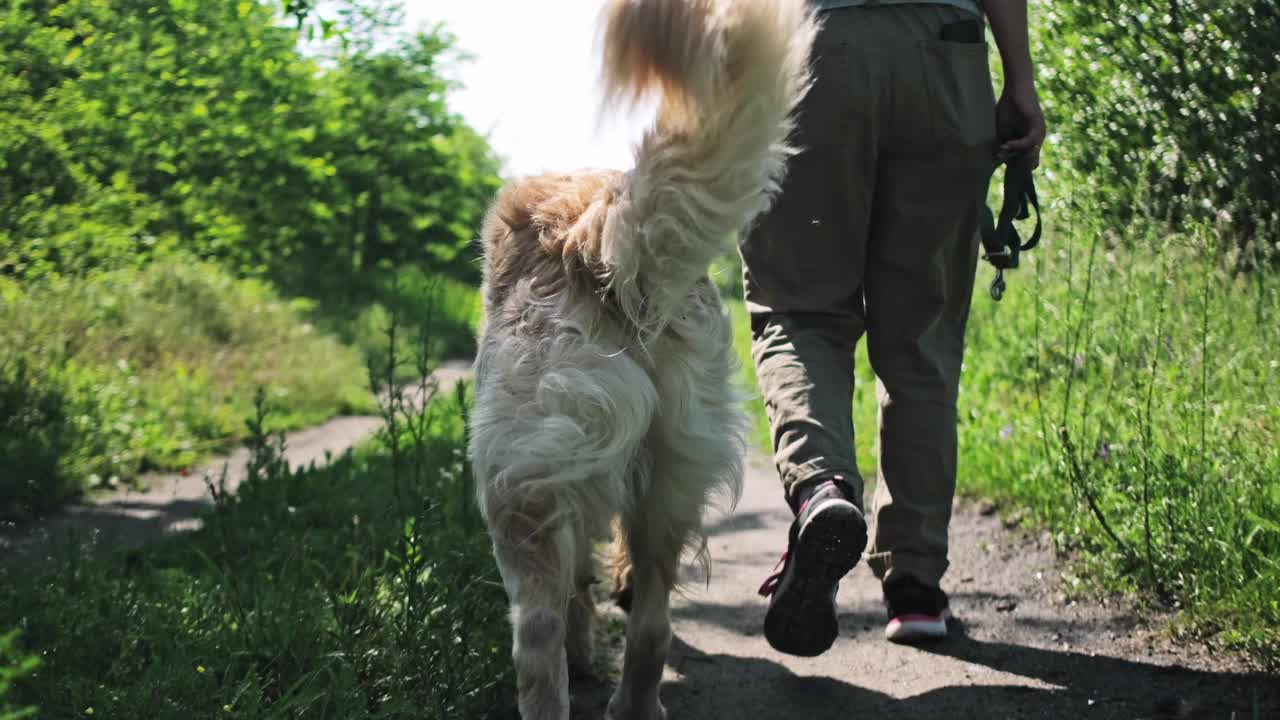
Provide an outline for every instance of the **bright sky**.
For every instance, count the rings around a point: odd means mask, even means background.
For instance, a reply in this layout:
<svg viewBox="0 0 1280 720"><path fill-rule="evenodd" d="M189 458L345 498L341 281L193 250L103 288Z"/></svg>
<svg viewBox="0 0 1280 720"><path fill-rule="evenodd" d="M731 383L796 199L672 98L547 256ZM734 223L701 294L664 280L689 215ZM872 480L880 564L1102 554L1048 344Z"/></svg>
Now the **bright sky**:
<svg viewBox="0 0 1280 720"><path fill-rule="evenodd" d="M648 118L643 112L602 122L597 118L599 69L596 23L603 0L422 0L407 2L409 21L414 24L442 22L457 36L460 47L474 57L454 72L467 88L455 95L453 105L477 131L488 135L496 151L507 160L507 172L512 175L595 166L624 169L630 165L631 149Z"/></svg>

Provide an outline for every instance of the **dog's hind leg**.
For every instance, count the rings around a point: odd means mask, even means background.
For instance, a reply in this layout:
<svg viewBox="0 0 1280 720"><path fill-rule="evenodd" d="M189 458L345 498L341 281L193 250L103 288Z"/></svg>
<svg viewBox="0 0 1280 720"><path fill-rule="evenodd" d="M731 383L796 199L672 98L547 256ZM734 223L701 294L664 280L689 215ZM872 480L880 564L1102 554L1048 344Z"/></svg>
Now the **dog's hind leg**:
<svg viewBox="0 0 1280 720"><path fill-rule="evenodd" d="M567 334L538 343L536 351L528 349L522 340L488 337L486 347L501 347L487 357L488 369L479 385L471 421L470 450L482 513L490 530L512 608L515 638L514 655L523 720L568 718L568 657L566 643L572 640L576 663L584 657L585 623L576 622L571 636L570 600L586 574L583 570L590 541L607 538L609 519L628 504L629 495L623 476L638 452L657 405L656 392L646 372L616 347L591 344L577 335ZM581 622L588 607L578 602L571 618Z"/></svg>
<svg viewBox="0 0 1280 720"><path fill-rule="evenodd" d="M568 606L566 646L567 661L571 676L577 678L594 676L594 632L596 617L596 609L594 600L591 594L591 586L595 579L594 561L589 543L585 543L578 551L577 556L578 566L576 574L574 591Z"/></svg>
<svg viewBox="0 0 1280 720"><path fill-rule="evenodd" d="M574 558L576 544L572 528L551 514L552 504L526 501L513 511L502 513L494 522L495 556L510 600L513 631L513 656L517 680L519 710L523 720L569 720L568 666L565 647L568 607L576 569Z"/></svg>
<svg viewBox="0 0 1280 720"><path fill-rule="evenodd" d="M628 546L632 563L631 606L627 621L622 679L609 704L607 720L664 720L666 714L659 697L660 685L672 635L671 630L669 596L675 582L682 541L668 532L666 522L647 526L642 515L628 533Z"/></svg>

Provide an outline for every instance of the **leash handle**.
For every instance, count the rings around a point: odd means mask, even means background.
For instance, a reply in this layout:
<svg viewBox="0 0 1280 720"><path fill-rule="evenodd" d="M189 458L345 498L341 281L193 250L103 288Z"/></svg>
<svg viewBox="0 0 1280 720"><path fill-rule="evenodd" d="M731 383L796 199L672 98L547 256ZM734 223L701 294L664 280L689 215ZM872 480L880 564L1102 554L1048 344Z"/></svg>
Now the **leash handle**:
<svg viewBox="0 0 1280 720"><path fill-rule="evenodd" d="M1042 217L1031 168L1025 155L1018 154L995 166L1005 165L1002 205L998 221L984 201L980 223L980 234L984 249L983 259L989 262L996 270L996 277L990 289L990 296L998 303L1007 291L1003 271L1018 268L1020 253L1035 248L1039 244L1042 234ZM1031 209L1035 209L1036 223L1033 232L1024 244L1014 223L1015 219L1029 219Z"/></svg>
<svg viewBox="0 0 1280 720"><path fill-rule="evenodd" d="M1015 184L1014 193L1018 210L1015 217L1021 221L1030 218L1029 208L1035 211L1036 222L1034 230L1026 243L1019 245L1019 250L1028 251L1038 246L1042 233L1042 218L1040 206L1031 168L1024 154L1019 154L1009 159L1006 174L1006 202L1008 202L1009 186ZM1014 235L1018 237L1015 229L1013 229Z"/></svg>

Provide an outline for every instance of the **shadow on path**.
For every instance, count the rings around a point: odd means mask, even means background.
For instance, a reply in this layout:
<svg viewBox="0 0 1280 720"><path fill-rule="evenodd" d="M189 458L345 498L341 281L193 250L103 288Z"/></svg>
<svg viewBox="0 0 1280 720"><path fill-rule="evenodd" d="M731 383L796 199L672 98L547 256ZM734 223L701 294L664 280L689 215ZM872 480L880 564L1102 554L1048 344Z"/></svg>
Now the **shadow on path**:
<svg viewBox="0 0 1280 720"><path fill-rule="evenodd" d="M1205 672L1177 666L1146 663L1094 654L979 640L969 636L964 622L953 622L950 636L945 641L921 648L926 652L1063 687L1068 694L1088 700L1089 717L1216 718L1280 718L1280 686L1275 677L1257 673Z"/></svg>
<svg viewBox="0 0 1280 720"><path fill-rule="evenodd" d="M662 697L672 720L770 720L792 718L843 720L854 718L902 718L908 720L980 720L1014 718L1099 718L1108 720L1220 718L1280 718L1280 699L1266 676L1199 672L1072 653L971 640L960 627L950 638L923 651L1047 682L1055 688L994 684L969 684L940 687L913 696L898 698L827 676L799 674L772 659L706 653L678 636L673 639L668 665L678 676L663 684ZM602 718L611 689L606 682L588 681L574 687L573 720Z"/></svg>

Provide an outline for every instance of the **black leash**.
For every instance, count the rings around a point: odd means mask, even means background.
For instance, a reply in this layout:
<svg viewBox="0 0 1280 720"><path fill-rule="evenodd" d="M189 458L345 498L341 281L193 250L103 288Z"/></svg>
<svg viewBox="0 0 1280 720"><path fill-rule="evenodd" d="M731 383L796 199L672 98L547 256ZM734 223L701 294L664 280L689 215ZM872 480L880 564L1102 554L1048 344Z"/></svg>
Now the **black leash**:
<svg viewBox="0 0 1280 720"><path fill-rule="evenodd" d="M991 297L997 302L1001 300L1006 290L1003 271L1018 268L1020 253L1034 249L1039 244L1042 230L1041 213L1031 168L1024 154L1019 154L1006 161L1002 205L997 222L991 210L984 202L980 233L985 252L983 258L996 269L996 277L990 289ZM1035 229L1024 244L1013 220L1024 220L1030 218L1030 209L1034 209L1036 216Z"/></svg>

